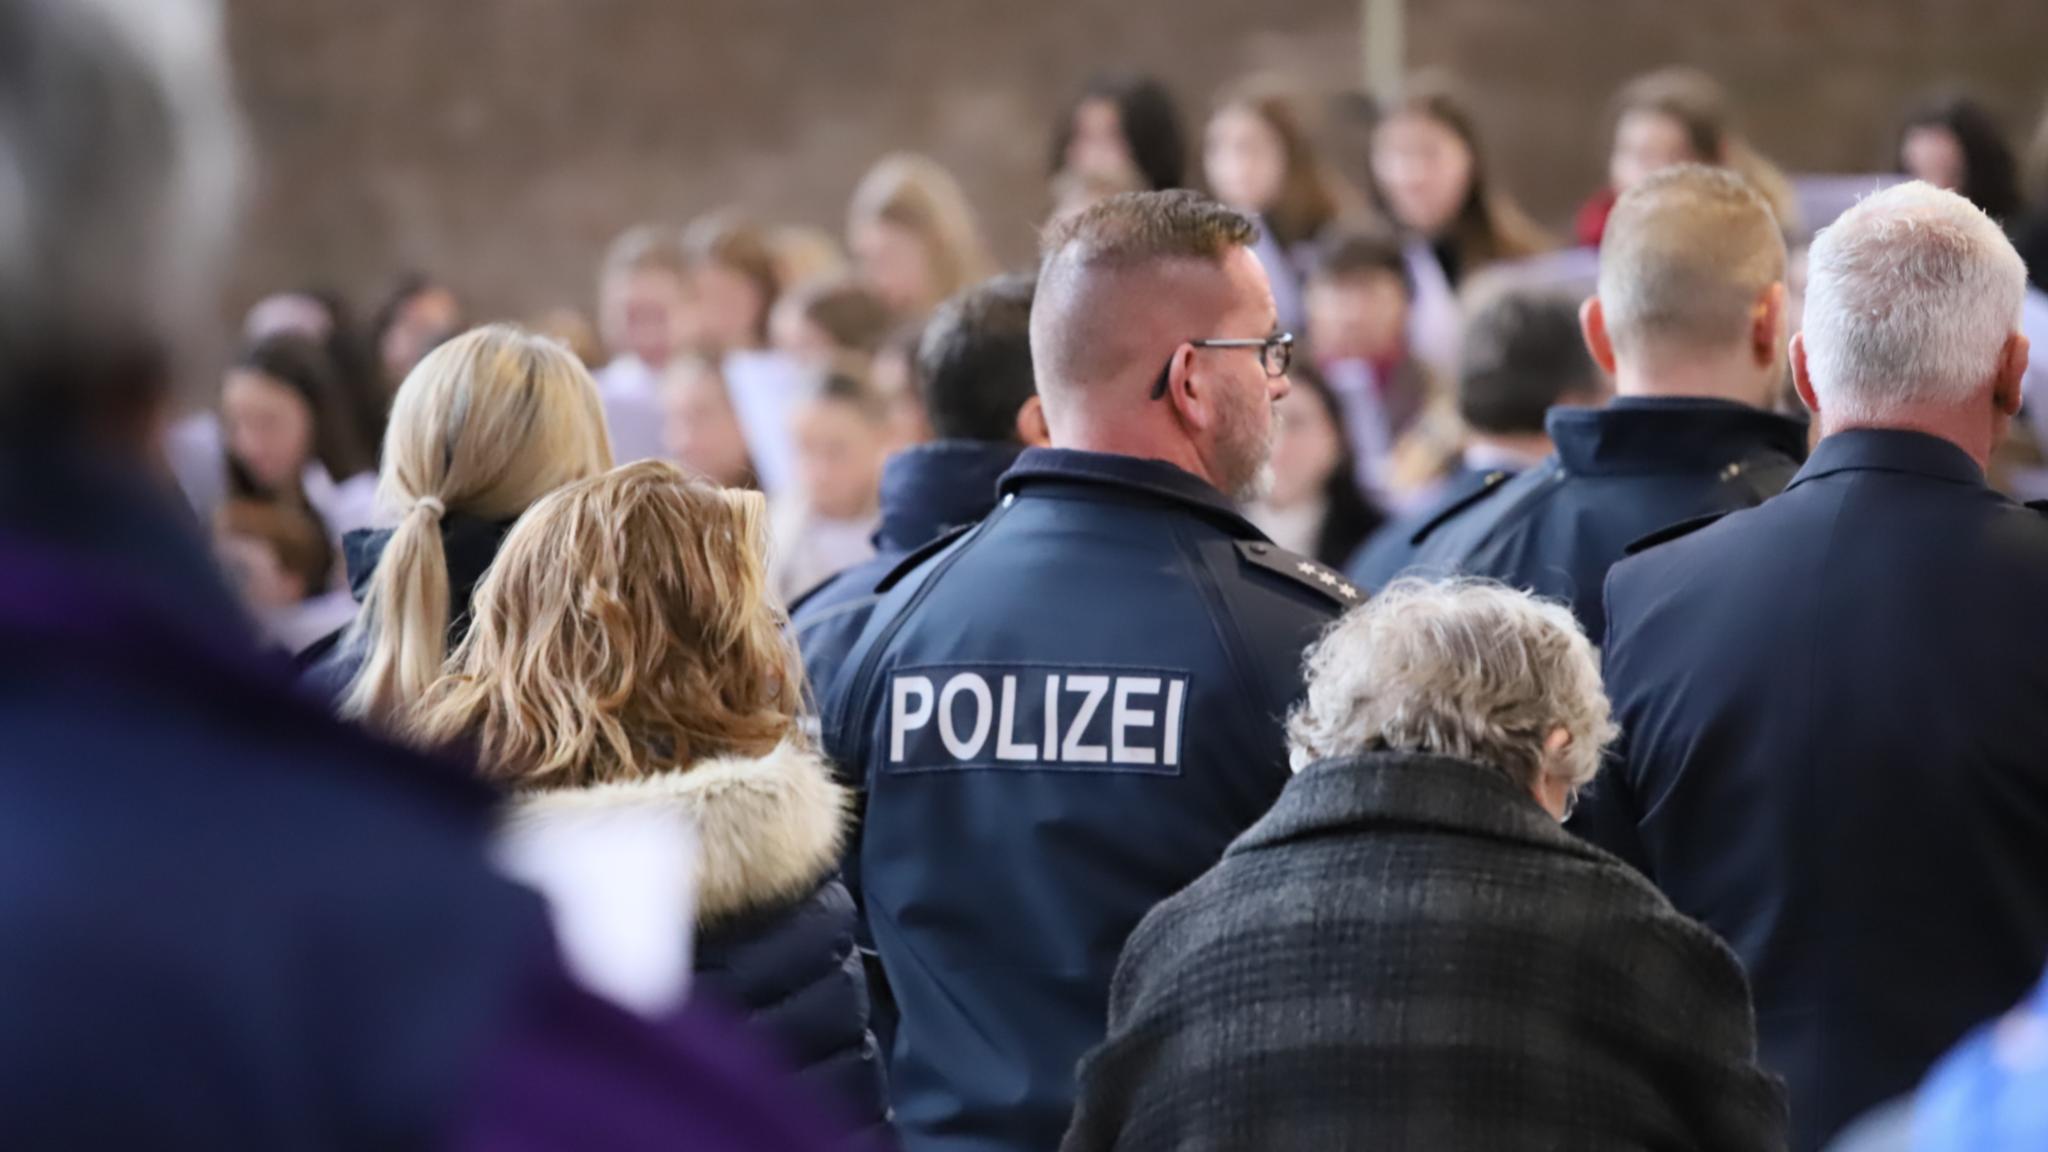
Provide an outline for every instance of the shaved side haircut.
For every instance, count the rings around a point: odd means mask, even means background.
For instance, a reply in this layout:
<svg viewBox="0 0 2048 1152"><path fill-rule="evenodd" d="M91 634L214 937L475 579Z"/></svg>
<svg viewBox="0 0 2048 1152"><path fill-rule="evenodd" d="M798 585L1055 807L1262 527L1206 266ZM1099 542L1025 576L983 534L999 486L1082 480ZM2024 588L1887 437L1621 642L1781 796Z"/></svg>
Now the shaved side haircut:
<svg viewBox="0 0 2048 1152"><path fill-rule="evenodd" d="M1613 210L1601 245L1598 294L1615 349L1622 355L1639 354L1650 345L1712 352L1742 340L1759 296L1786 276L1787 252L1779 223L1764 199L1739 176L1727 169L1682 165L1659 172L1622 196Z"/></svg>

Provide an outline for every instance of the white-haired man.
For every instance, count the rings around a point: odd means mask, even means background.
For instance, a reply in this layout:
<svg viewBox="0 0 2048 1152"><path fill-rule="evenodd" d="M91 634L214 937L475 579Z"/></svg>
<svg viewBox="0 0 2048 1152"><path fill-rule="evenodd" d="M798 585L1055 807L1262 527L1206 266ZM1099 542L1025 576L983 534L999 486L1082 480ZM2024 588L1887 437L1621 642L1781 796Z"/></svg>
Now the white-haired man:
<svg viewBox="0 0 2048 1152"><path fill-rule="evenodd" d="M1984 466L2019 407L2028 341L2016 330L2026 270L1996 224L1964 199L1916 182L1866 198L1814 242L1803 333L1791 343L1795 383L1824 437L1785 494L1618 564L1609 576L1606 670L1624 740L1615 765L1596 786L1578 826L1589 837L1635 859L1680 908L1715 928L1743 958L1755 988L1765 1062L1788 1078L1796 1149L1814 1149L1859 1112L1906 1089L1966 1029L2023 996L2048 956L2048 635L2048 520L1987 487Z"/></svg>

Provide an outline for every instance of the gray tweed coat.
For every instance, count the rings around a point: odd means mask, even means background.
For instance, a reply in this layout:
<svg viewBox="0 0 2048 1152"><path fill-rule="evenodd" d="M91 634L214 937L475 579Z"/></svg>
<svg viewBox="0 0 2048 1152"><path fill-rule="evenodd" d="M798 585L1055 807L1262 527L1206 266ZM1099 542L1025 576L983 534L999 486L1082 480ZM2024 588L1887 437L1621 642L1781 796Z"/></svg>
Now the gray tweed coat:
<svg viewBox="0 0 2048 1152"><path fill-rule="evenodd" d="M1151 912L1128 942L1113 984L1108 1039L1082 1062L1080 1100L1065 1150L1332 1149L1486 1150L1783 1149L1786 1117L1781 1087L1755 1063L1755 1028L1747 984L1732 953L1622 862L1571 837L1500 771L1458 760L1385 753L1313 765L1291 781L1270 813L1238 839L1215 868Z"/></svg>

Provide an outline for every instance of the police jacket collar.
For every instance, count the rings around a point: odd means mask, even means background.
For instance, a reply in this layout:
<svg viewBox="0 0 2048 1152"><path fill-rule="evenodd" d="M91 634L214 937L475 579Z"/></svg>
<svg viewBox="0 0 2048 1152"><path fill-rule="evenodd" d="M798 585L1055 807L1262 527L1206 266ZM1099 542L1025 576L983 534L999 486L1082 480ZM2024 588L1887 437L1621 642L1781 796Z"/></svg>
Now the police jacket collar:
<svg viewBox="0 0 2048 1152"><path fill-rule="evenodd" d="M1616 399L1603 409L1555 408L1545 422L1565 472L1573 474L1626 474L1713 471L1760 451L1776 451L1796 461L1805 455L1806 429L1797 421L1736 402L1707 398L1629 397Z"/></svg>
<svg viewBox="0 0 2048 1152"><path fill-rule="evenodd" d="M1503 771L1476 762L1415 752L1378 751L1313 763L1292 779L1270 811L1231 846L1229 856L1328 834L1359 833L1388 828L1424 828L1539 846L1598 860L1602 855L1563 830L1526 789L1517 786Z"/></svg>
<svg viewBox="0 0 2048 1152"><path fill-rule="evenodd" d="M1910 473L1951 482L1979 486L1986 484L1984 472L1962 448L1940 437L1911 430L1866 428L1843 431L1823 438L1789 487L1795 487L1810 480L1843 471L1874 470Z"/></svg>
<svg viewBox="0 0 2048 1152"><path fill-rule="evenodd" d="M874 542L882 553L911 552L954 528L981 520L995 507L998 481L1023 451L1019 445L960 440L917 445L896 454L885 465L881 483L881 523Z"/></svg>
<svg viewBox="0 0 2048 1152"><path fill-rule="evenodd" d="M1022 453L1015 464L1001 479L999 493L1005 497L1040 483L1080 483L1144 493L1193 508L1244 538L1265 539L1262 533L1242 516L1234 504L1209 483L1174 465L1162 461L1111 454L1052 448L1031 448Z"/></svg>

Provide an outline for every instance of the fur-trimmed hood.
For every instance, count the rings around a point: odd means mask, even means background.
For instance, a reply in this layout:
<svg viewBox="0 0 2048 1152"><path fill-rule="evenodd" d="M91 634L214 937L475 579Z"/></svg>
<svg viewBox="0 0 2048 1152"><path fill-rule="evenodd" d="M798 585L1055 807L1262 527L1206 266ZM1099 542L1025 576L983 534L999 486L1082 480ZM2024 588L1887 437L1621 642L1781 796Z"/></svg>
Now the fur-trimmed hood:
<svg viewBox="0 0 2048 1152"><path fill-rule="evenodd" d="M700 925L790 903L807 896L839 863L848 798L820 755L786 742L759 759L724 757L703 760L686 770L668 772L633 781L528 794L516 800L506 818L510 827L601 821L613 813L671 810L690 819L700 844L696 884L696 915Z"/></svg>

